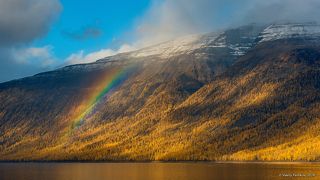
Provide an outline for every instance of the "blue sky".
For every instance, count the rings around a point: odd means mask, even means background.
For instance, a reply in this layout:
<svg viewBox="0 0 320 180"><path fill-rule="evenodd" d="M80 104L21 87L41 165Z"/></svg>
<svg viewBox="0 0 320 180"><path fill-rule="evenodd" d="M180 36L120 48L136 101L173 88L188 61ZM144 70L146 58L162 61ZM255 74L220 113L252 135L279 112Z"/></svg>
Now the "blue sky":
<svg viewBox="0 0 320 180"><path fill-rule="evenodd" d="M150 0L140 0L136 1L120 0L115 1L107 0L108 1L96 0L85 1L69 0L62 0L61 3L63 7L60 16L51 28L48 34L33 43L34 46L39 47L47 45L52 45L55 55L58 59L63 60L73 53L82 50L86 52L91 52L108 47L113 48L117 48L116 46L120 43L122 36L134 28L134 26L138 19L141 18L148 9L151 4ZM87 28L94 28L101 32L95 37L91 37L80 40L69 37L64 33L76 33L81 34Z"/></svg>

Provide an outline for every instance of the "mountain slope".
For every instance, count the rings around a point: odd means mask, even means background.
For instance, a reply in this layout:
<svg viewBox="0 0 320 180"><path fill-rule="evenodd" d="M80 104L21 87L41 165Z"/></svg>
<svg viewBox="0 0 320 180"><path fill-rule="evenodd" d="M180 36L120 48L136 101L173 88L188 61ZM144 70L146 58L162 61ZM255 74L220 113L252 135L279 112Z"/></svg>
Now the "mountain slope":
<svg viewBox="0 0 320 180"><path fill-rule="evenodd" d="M317 159L319 151L318 144L305 144L300 138L300 142L296 142L296 139L306 136L310 140L319 138L319 99L320 95L319 87L320 73L319 68L320 52L319 46L307 45L300 44L300 40L291 40L286 42L280 41L261 44L242 58L224 74L218 77L214 81L203 87L190 97L176 109L172 116L173 118L178 119L187 114L187 118L182 118L191 121L205 120L215 122L219 127L212 130L214 134L210 136L215 143L212 144L215 151L221 152L223 158L241 160L245 159L278 160ZM294 149L299 147L305 152L295 152ZM235 156L229 155L240 151L245 151ZM248 156L248 151L255 151ZM281 151L275 147L281 146ZM207 127L209 132L212 127ZM269 149L269 151L262 151L265 149ZM271 150L274 154L269 154Z"/></svg>
<svg viewBox="0 0 320 180"><path fill-rule="evenodd" d="M287 25L258 26L254 25L246 26L222 32L186 37L133 52L121 54L99 60L94 63L68 66L57 70L18 80L0 84L0 131L0 159L5 160L223 160L227 159L240 160L316 160L320 158L318 144L319 135L320 75L320 50L318 24L291 24ZM292 151L299 148L298 152Z"/></svg>

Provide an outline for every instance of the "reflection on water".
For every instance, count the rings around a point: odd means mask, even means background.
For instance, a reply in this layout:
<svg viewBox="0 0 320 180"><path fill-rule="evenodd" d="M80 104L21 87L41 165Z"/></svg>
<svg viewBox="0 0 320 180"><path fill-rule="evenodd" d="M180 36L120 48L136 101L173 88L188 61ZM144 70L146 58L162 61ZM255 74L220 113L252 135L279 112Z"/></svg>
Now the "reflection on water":
<svg viewBox="0 0 320 180"><path fill-rule="evenodd" d="M149 180L168 179L177 180L181 179L185 180L198 179L196 180L215 179L221 180L228 179L238 179L242 180L255 179L293 179L297 180L302 179L320 179L320 164L273 164L251 163L0 163L0 180L21 180L19 179L27 180L95 180L134 179L141 180L145 179Z"/></svg>

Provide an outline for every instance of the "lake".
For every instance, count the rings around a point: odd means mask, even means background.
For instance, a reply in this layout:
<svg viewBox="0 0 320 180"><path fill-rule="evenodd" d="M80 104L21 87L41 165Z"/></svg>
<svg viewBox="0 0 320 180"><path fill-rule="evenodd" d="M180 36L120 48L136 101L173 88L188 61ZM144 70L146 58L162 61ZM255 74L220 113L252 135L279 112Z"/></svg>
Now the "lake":
<svg viewBox="0 0 320 180"><path fill-rule="evenodd" d="M212 163L208 162L178 163L160 163L154 162L156 163L0 163L0 179L3 180L84 180L112 180L117 179L158 180L162 179L173 180L197 180L216 179L220 180L229 179L238 179L242 180L255 179L296 179L320 179L320 164L306 163L291 163L287 164L281 163Z"/></svg>

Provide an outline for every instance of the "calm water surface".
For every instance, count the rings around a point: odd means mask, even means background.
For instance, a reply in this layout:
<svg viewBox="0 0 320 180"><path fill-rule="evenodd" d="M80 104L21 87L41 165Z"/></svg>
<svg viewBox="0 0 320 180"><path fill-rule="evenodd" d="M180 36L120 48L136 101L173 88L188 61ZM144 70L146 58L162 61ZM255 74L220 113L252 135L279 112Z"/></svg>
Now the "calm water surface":
<svg viewBox="0 0 320 180"><path fill-rule="evenodd" d="M219 180L232 179L248 180L249 179L292 179L296 180L305 179L320 179L320 164L273 164L251 163L0 163L0 180L110 180L118 179L157 180L164 179L181 180L198 180L215 179Z"/></svg>

